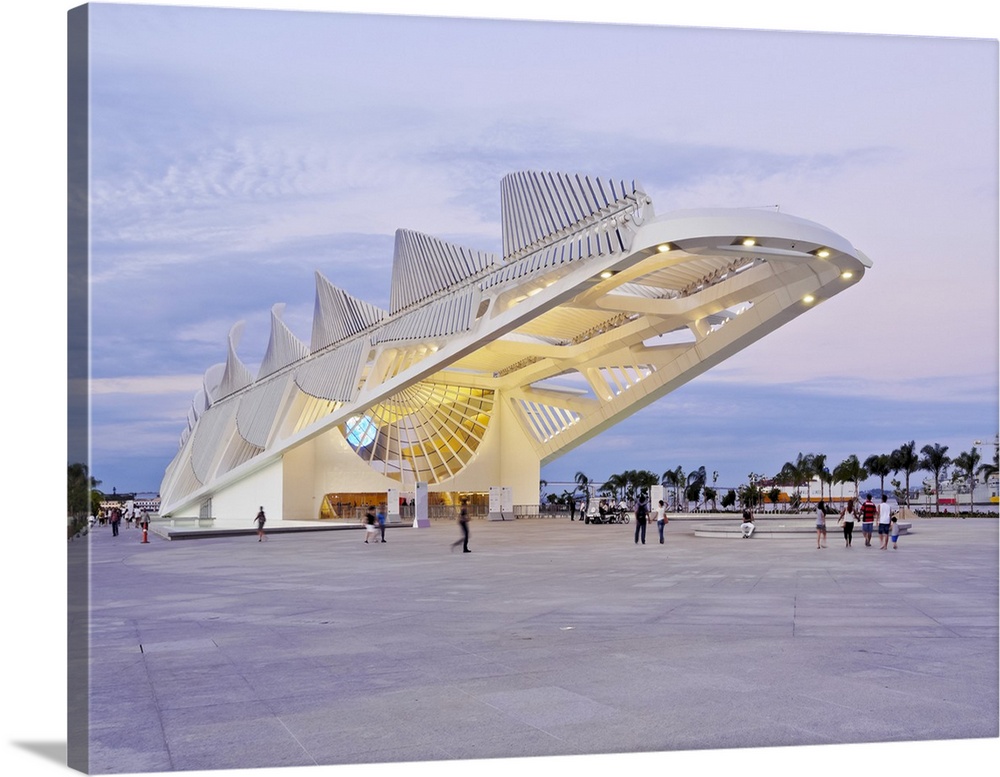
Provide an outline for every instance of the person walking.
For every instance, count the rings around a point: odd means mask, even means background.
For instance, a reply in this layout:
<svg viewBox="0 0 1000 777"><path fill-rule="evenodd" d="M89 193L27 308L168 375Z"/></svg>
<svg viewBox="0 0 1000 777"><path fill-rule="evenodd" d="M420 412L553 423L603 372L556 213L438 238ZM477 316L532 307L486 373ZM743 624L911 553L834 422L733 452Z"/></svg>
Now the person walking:
<svg viewBox="0 0 1000 777"><path fill-rule="evenodd" d="M826 507L824 502L820 500L817 506L816 522L817 540L817 548L827 548Z"/></svg>
<svg viewBox="0 0 1000 777"><path fill-rule="evenodd" d="M873 530L873 525L877 511L876 505L872 502L871 493L866 495L865 501L861 506L861 518L864 541L865 546L871 546Z"/></svg>
<svg viewBox="0 0 1000 777"><path fill-rule="evenodd" d="M462 498L460 513L459 511L458 523L463 535L451 545L452 550L460 544L463 546L463 552L467 553L471 552L468 547L469 537L467 500Z"/></svg>
<svg viewBox="0 0 1000 777"><path fill-rule="evenodd" d="M654 510L653 514L655 518L658 530L660 544L664 544L664 532L665 524L668 523L664 501L660 499L657 506Z"/></svg>
<svg viewBox="0 0 1000 777"><path fill-rule="evenodd" d="M254 520L257 524L258 540L259 542L263 541L265 537L264 526L266 522L266 518L264 508L260 505L259 511Z"/></svg>
<svg viewBox="0 0 1000 777"><path fill-rule="evenodd" d="M111 511L111 518L112 536L118 536L119 532L119 527L121 519L121 513L118 507L114 507Z"/></svg>
<svg viewBox="0 0 1000 777"><path fill-rule="evenodd" d="M893 549L896 549L900 529L899 526L897 516L893 515L891 518L891 527L890 536Z"/></svg>
<svg viewBox="0 0 1000 777"><path fill-rule="evenodd" d="M374 544L376 532L376 518L374 505L369 505L365 517L365 538L364 543L368 545L370 539Z"/></svg>
<svg viewBox="0 0 1000 777"><path fill-rule="evenodd" d="M845 541L845 547L851 547L853 531L856 515L853 498L848 500L847 504L841 512L838 522L842 523Z"/></svg>
<svg viewBox="0 0 1000 777"><path fill-rule="evenodd" d="M641 536L641 543L645 545L646 529L648 513L644 497L640 496L638 502L635 514L636 519L635 538L635 544L639 544Z"/></svg>
<svg viewBox="0 0 1000 777"><path fill-rule="evenodd" d="M884 493L881 498L881 502L878 506L878 531L880 542L880 549L888 549L890 534L890 527L892 515L891 509L887 501L887 497Z"/></svg>
<svg viewBox="0 0 1000 777"><path fill-rule="evenodd" d="M385 536L386 520L385 510L381 505L377 515L377 523L380 534L380 539L382 543L386 542Z"/></svg>

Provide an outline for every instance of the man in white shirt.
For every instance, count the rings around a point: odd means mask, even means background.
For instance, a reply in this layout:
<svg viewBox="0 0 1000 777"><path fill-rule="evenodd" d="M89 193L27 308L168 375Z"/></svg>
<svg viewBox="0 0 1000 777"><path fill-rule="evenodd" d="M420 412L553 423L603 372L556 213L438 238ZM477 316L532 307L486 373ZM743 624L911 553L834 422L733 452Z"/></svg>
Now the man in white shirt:
<svg viewBox="0 0 1000 777"><path fill-rule="evenodd" d="M878 507L878 531L880 542L880 549L887 549L890 536L891 517L892 513L890 507L887 502L887 497L883 492L881 502Z"/></svg>

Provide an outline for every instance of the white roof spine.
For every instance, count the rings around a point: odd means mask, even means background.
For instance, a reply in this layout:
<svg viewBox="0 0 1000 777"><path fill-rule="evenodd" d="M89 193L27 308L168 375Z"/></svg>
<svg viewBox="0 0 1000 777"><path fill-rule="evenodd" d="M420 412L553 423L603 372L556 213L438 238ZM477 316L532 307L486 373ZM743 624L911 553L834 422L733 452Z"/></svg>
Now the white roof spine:
<svg viewBox="0 0 1000 777"><path fill-rule="evenodd" d="M498 263L499 259L495 254L471 249L411 230L400 229L396 231L390 299L390 313L396 313L441 291L452 287Z"/></svg>
<svg viewBox="0 0 1000 777"><path fill-rule="evenodd" d="M281 315L285 307L284 303L278 303L271 307L271 330L268 346L258 374L258 379L274 372L308 355L309 351L308 347L294 336L288 328L281 320Z"/></svg>
<svg viewBox="0 0 1000 777"><path fill-rule="evenodd" d="M372 334L372 343L376 344L395 341L432 339L467 331L473 324L473 313L481 295L478 288L473 287L420 307L389 322Z"/></svg>
<svg viewBox="0 0 1000 777"><path fill-rule="evenodd" d="M637 190L635 183L628 187L624 182L604 181L586 176L547 172L526 171L506 175L501 182L501 194L503 245L503 255L506 260L547 238L554 237L592 218L606 215L618 205L632 204Z"/></svg>
<svg viewBox="0 0 1000 777"><path fill-rule="evenodd" d="M228 339L228 351L225 369L218 392L218 397L224 397L249 385L254 381L250 372L237 356L236 351L246 322L240 321L231 328Z"/></svg>
<svg viewBox="0 0 1000 777"><path fill-rule="evenodd" d="M353 297L335 286L316 271L316 298L310 351L314 353L327 346L357 334L376 324L386 316L385 310Z"/></svg>

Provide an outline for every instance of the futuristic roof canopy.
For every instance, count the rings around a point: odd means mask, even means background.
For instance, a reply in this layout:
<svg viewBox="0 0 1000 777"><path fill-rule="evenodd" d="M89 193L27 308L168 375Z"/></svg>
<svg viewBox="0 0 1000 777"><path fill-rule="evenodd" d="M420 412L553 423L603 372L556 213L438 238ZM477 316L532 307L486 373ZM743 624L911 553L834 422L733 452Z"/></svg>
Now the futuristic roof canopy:
<svg viewBox="0 0 1000 777"><path fill-rule="evenodd" d="M332 490L411 488L419 480L441 490L513 486L516 502L536 499L539 467L693 378L823 300L860 281L871 262L842 237L817 224L767 209L686 210L655 217L652 202L639 185L558 173L525 172L506 175L501 184L503 256L466 248L405 229L396 233L389 311L349 296L317 273L315 311L310 345L301 342L280 322L281 305L272 308L271 339L259 373L254 379L235 355L243 325L232 328L225 366L210 369L188 417L179 450L160 485L164 514L191 514L206 500L234 493L233 510L256 499L262 488L281 504L283 517L315 517L315 499Z"/></svg>

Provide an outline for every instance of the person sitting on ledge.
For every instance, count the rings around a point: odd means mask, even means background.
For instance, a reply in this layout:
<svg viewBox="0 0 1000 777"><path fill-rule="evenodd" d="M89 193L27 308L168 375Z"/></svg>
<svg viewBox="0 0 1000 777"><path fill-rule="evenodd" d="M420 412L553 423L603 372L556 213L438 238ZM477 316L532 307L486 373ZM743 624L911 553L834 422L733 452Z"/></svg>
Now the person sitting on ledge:
<svg viewBox="0 0 1000 777"><path fill-rule="evenodd" d="M753 517L751 510L748 507L743 509L743 522L740 527L742 534L742 538L750 538L755 529Z"/></svg>

